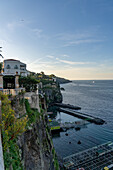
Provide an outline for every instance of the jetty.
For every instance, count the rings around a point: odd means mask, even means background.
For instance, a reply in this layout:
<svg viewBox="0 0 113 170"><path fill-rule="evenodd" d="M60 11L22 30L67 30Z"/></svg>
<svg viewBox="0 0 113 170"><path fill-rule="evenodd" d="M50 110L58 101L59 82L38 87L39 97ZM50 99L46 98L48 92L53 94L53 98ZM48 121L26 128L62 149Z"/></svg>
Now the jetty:
<svg viewBox="0 0 113 170"><path fill-rule="evenodd" d="M54 105L59 107L72 109L76 110L80 110L82 108L80 107L68 104L60 103L54 103Z"/></svg>
<svg viewBox="0 0 113 170"><path fill-rule="evenodd" d="M105 121L101 119L87 114L75 111L75 110L64 108L66 109L62 108L59 108L59 111L62 112L66 113L75 117L77 117L88 121L92 123L94 123L100 125L101 125L105 123Z"/></svg>
<svg viewBox="0 0 113 170"><path fill-rule="evenodd" d="M76 170L80 169L85 170L103 170L106 166L106 169L109 169L111 167L112 170L113 168L113 142L109 141L109 142L102 144L86 150L63 158L63 168L65 169L72 170Z"/></svg>

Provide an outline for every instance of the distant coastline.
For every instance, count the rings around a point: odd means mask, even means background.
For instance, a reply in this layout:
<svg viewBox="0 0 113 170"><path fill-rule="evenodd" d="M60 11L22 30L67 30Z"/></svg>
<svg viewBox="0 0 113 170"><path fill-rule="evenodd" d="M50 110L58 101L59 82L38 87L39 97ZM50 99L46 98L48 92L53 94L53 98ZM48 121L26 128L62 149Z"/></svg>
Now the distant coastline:
<svg viewBox="0 0 113 170"><path fill-rule="evenodd" d="M64 78L58 77L56 77L56 82L60 83L58 84L63 84L72 82L72 81Z"/></svg>

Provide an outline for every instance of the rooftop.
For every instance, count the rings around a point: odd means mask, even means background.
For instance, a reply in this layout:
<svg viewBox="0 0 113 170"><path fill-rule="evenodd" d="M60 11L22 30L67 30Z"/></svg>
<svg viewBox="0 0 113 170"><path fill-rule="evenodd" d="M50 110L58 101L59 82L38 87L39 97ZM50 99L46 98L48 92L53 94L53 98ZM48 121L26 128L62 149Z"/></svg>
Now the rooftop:
<svg viewBox="0 0 113 170"><path fill-rule="evenodd" d="M21 60L9 59L7 59L5 60L3 61L19 61Z"/></svg>

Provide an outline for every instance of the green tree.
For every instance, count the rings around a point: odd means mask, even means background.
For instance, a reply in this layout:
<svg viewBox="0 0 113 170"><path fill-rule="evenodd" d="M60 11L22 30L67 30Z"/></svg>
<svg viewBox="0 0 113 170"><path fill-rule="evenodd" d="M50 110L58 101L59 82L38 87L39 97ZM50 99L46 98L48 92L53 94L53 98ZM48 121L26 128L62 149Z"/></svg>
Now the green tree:
<svg viewBox="0 0 113 170"><path fill-rule="evenodd" d="M27 92L34 91L38 90L37 89L37 85L39 82L39 80L37 80L31 76L25 77L21 77L20 75L19 79L19 83L20 87L24 87Z"/></svg>

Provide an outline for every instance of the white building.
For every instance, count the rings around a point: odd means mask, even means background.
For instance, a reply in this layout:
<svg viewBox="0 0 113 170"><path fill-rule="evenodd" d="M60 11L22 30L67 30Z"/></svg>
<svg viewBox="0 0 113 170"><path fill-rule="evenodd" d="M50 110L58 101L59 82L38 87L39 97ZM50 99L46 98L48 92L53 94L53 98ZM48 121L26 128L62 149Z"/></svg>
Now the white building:
<svg viewBox="0 0 113 170"><path fill-rule="evenodd" d="M30 73L26 70L26 64L19 61L20 60L10 59L6 59L8 60L4 60L3 65L3 71L4 69L3 74L6 75L13 75L18 74L19 75L26 76Z"/></svg>

